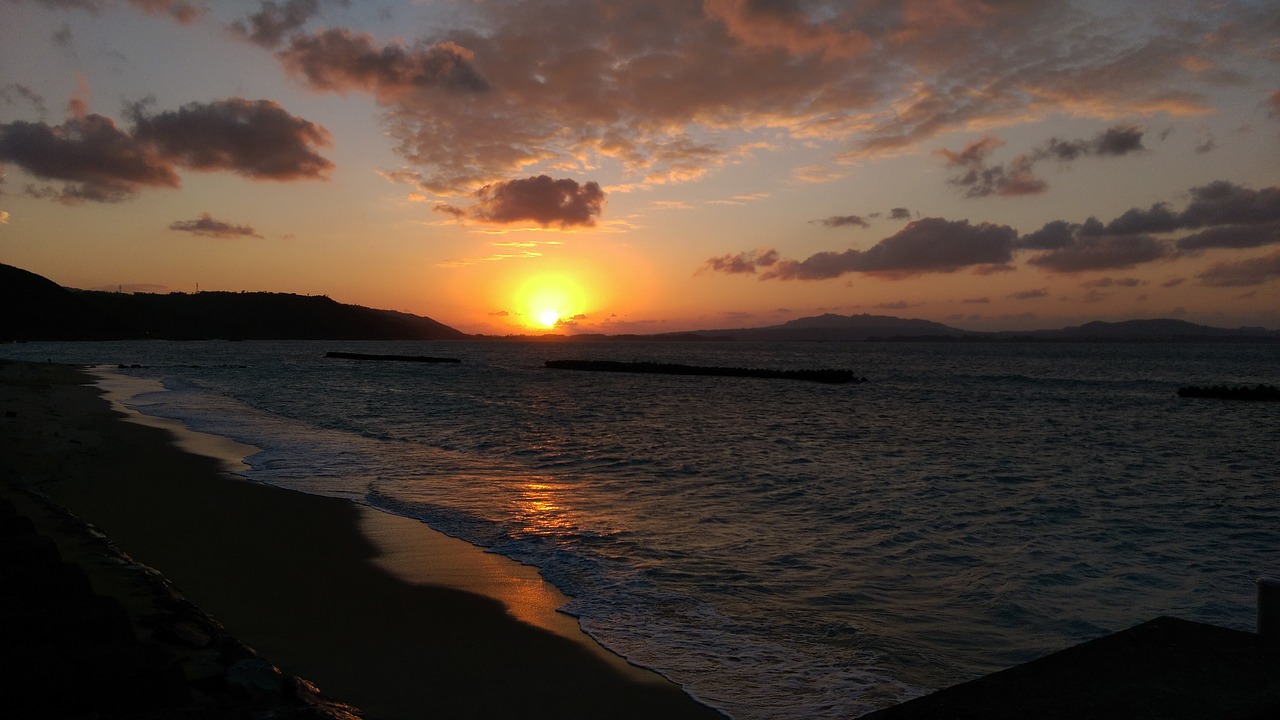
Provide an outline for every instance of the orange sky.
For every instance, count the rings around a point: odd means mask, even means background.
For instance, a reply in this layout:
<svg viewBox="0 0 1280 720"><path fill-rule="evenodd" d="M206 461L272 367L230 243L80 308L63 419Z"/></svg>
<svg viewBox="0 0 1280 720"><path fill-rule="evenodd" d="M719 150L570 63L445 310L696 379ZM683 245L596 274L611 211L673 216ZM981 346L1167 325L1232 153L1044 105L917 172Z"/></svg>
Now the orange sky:
<svg viewBox="0 0 1280 720"><path fill-rule="evenodd" d="M1143 317L1176 317L1218 326L1280 326L1280 11L1275 2L1150 2L730 0L517 0L200 2L172 0L0 0L0 260L75 287L144 291L263 290L328 295L340 301L423 314L468 332L649 332L767 325L825 312L920 317L971 329L1024 329Z"/></svg>

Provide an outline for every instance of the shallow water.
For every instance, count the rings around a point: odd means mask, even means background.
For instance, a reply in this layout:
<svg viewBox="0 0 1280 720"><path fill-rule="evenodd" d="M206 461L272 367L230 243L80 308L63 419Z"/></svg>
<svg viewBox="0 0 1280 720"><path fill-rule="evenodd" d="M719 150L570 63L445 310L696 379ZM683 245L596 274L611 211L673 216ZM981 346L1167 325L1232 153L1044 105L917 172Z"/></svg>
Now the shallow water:
<svg viewBox="0 0 1280 720"><path fill-rule="evenodd" d="M1279 382L1280 348L1274 345L1177 345L937 344L148 342L0 345L0 356L147 366L121 373L162 380L167 390L132 398L131 407L263 448L249 459L251 479L355 500L426 521L435 528L533 565L574 599L566 608L593 636L638 664L653 667L740 720L786 716L847 718L1165 614L1252 630L1254 578L1280 572L1274 549L1280 541L1280 405L1177 398L1179 384ZM836 386L781 380L588 373L542 369L542 361L561 357L775 368L850 368L870 382ZM325 360L325 350L460 357L460 366Z"/></svg>

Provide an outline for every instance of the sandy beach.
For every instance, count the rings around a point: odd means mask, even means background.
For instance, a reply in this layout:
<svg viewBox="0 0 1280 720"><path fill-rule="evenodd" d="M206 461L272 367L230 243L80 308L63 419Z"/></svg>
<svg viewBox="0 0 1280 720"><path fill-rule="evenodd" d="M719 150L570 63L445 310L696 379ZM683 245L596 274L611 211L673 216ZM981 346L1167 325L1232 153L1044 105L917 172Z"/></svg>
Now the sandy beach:
<svg viewBox="0 0 1280 720"><path fill-rule="evenodd" d="M530 569L507 564L413 521L392 517L340 499L312 496L253 483L226 474L224 460L179 450L168 430L124 421L83 371L62 366L0 363L0 408L4 413L0 447L7 494L32 487L103 533L133 559L162 573L184 596L223 625L229 633L287 673L310 680L326 695L361 709L370 718L391 720L427 717L700 718L720 717L659 676L627 665L580 634L573 619L554 613L556 593Z"/></svg>

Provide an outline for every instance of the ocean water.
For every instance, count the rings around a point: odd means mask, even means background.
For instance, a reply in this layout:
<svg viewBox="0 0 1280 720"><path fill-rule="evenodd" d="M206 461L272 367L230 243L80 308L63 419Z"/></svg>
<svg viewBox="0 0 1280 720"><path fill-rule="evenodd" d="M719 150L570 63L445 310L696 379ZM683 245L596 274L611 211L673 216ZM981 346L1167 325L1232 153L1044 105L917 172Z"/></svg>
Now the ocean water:
<svg viewBox="0 0 1280 720"><path fill-rule="evenodd" d="M164 389L130 398L132 408L260 447L244 474L251 480L345 498L422 520L436 529L532 565L574 599L567 607L587 632L634 663L655 669L738 720L787 717L849 718L1166 614L1252 631L1255 578L1280 572L1280 405L1177 398L1180 384L1280 383L1280 345L566 343L129 342L0 345L0 357L143 367L115 372L161 382ZM543 369L543 360L568 357L777 368L847 368L869 379L864 384L828 385L782 380L589 373ZM462 364L387 363L324 359L326 350L458 357Z"/></svg>

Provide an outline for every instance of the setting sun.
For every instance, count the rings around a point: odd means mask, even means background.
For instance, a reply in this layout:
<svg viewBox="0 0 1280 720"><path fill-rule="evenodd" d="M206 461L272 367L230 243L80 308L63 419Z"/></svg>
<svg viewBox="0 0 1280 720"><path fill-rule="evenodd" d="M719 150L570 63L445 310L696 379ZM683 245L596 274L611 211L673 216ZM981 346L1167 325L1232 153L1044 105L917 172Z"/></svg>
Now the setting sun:
<svg viewBox="0 0 1280 720"><path fill-rule="evenodd" d="M555 328L566 320L586 312L587 304L586 294L580 284L572 278L563 274L548 274L534 277L525 281L518 287L514 300L523 324L534 328L545 329Z"/></svg>

